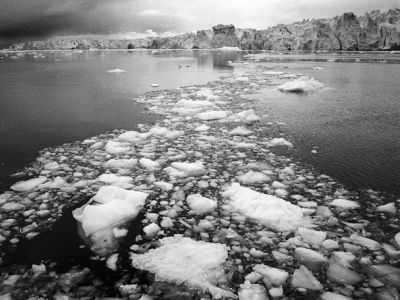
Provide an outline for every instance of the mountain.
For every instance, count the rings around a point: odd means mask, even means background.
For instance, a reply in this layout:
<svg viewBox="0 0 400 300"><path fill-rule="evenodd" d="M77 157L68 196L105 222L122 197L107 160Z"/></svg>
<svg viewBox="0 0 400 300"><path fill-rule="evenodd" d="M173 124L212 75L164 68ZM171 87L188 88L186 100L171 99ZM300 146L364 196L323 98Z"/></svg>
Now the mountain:
<svg viewBox="0 0 400 300"><path fill-rule="evenodd" d="M227 47L237 47L244 50L270 50L282 52L299 51L341 51L396 50L400 50L400 9L392 9L382 13L378 10L372 11L361 16L357 16L350 12L333 18L305 20L287 25L280 24L264 30L246 29L237 29L232 25L218 25L209 30L200 30L195 33L188 33L171 37L160 37L135 40L104 40L86 39L65 41L61 40L36 41L16 44L9 48L16 50L35 49L128 49L142 48L153 49L205 49Z"/></svg>

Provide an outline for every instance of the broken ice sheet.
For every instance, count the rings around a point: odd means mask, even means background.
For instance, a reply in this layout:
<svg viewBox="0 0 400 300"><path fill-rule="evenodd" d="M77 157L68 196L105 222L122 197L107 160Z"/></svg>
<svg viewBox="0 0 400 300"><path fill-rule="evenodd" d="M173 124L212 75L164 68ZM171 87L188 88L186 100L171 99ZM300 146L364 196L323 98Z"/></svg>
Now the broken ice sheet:
<svg viewBox="0 0 400 300"><path fill-rule="evenodd" d="M156 249L153 249L144 254L138 254L132 253L131 258L133 267L155 273L156 281L165 281L180 284L184 283L190 287L199 289L210 292L215 297L219 296L237 299L237 296L230 291L217 287L216 284L225 281L225 273L222 265L228 257L228 250L225 245L217 243L210 243L202 241L197 241L180 235L176 235L172 237L167 237L159 240L162 246Z"/></svg>

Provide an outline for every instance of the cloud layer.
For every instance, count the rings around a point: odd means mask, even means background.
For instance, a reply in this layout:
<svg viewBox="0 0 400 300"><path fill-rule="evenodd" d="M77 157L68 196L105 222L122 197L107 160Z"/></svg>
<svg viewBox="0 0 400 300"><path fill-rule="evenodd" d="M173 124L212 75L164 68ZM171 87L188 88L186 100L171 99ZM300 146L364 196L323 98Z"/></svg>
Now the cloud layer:
<svg viewBox="0 0 400 300"><path fill-rule="evenodd" d="M50 37L56 35L113 34L125 32L144 32L149 29L158 32L187 32L199 29L208 29L214 25L231 23L243 28L249 27L261 29L280 23L289 23L306 18L312 18L331 17L335 15L350 11L360 14L375 9L386 10L400 6L398 0L323 0L217 0L95 0L0 0L0 36L3 40L32 39Z"/></svg>

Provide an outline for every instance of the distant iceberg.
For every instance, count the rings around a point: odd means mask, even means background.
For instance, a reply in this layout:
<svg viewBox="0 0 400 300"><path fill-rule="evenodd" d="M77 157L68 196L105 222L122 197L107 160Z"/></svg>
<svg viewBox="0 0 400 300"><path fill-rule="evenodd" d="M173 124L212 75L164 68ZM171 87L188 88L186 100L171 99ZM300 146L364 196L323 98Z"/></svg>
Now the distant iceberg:
<svg viewBox="0 0 400 300"><path fill-rule="evenodd" d="M116 68L114 69L109 70L106 72L111 73L116 73L116 74L128 72L126 70L118 69L120 68Z"/></svg>
<svg viewBox="0 0 400 300"><path fill-rule="evenodd" d="M325 86L320 82L318 81L313 78L310 78L306 76L303 76L297 79L283 84L279 86L278 85L278 90L286 92L298 93L302 93L314 91L322 88Z"/></svg>

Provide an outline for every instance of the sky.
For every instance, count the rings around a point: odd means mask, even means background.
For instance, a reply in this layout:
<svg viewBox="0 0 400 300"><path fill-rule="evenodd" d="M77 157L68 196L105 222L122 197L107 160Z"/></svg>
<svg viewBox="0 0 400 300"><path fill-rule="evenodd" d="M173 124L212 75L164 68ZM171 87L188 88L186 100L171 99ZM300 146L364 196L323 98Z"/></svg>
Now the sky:
<svg viewBox="0 0 400 300"><path fill-rule="evenodd" d="M45 39L54 37L78 35L85 35L120 36L129 38L160 34L169 35L203 29L209 29L216 24L233 24L237 27L263 29L282 23L290 23L304 19L331 17L350 11L358 14L377 9L383 11L392 8L400 8L400 0L0 0L0 43L10 43L19 41Z"/></svg>

